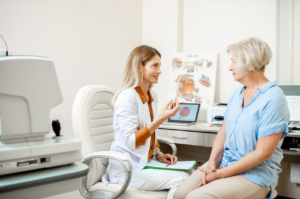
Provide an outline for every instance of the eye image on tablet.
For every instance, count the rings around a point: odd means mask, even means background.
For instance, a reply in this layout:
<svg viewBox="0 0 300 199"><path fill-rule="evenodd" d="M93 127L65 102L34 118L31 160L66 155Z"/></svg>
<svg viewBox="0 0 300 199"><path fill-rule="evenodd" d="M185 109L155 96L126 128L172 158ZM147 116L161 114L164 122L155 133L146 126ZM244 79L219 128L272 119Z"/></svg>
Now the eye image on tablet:
<svg viewBox="0 0 300 199"><path fill-rule="evenodd" d="M185 108L181 108L180 112L180 116L179 119L181 119L181 117L185 117L189 115L190 111L191 110L187 107L183 107Z"/></svg>
<svg viewBox="0 0 300 199"><path fill-rule="evenodd" d="M175 116L171 117L170 120L177 121L186 121L193 122L197 121L198 111L199 113L200 104L183 104L185 103L179 105L182 107L180 109Z"/></svg>

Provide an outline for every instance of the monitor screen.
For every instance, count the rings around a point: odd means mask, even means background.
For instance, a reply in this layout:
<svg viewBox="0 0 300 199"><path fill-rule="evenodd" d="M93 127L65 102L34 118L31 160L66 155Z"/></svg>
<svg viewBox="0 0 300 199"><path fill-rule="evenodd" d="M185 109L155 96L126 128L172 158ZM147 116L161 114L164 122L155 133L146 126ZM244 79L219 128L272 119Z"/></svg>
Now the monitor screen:
<svg viewBox="0 0 300 199"><path fill-rule="evenodd" d="M180 109L174 117L169 118L169 123L170 121L179 122L196 122L197 120L200 107L200 104L190 103L180 103Z"/></svg>

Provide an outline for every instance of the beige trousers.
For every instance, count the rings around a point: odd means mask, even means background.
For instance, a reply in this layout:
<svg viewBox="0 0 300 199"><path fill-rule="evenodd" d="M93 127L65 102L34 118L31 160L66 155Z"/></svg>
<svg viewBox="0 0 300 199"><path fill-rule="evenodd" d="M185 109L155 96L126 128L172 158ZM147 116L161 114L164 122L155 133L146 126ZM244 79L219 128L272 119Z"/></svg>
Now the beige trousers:
<svg viewBox="0 0 300 199"><path fill-rule="evenodd" d="M270 192L270 187L264 187L254 183L242 176L238 175L213 181L205 185L194 190L194 189L201 181L203 173L197 169L195 172L180 185L175 192L173 198L176 199L220 199L262 199L268 196ZM208 163L207 161L202 167L206 168ZM221 165L218 169L222 168Z"/></svg>
<svg viewBox="0 0 300 199"><path fill-rule="evenodd" d="M183 171L167 170L159 169L155 169L153 173L150 178L148 178L142 186L137 189L139 190L152 191L165 190L169 190L168 192L167 199L173 199L173 197L174 193L177 188L183 181L189 177L189 176L188 172Z"/></svg>

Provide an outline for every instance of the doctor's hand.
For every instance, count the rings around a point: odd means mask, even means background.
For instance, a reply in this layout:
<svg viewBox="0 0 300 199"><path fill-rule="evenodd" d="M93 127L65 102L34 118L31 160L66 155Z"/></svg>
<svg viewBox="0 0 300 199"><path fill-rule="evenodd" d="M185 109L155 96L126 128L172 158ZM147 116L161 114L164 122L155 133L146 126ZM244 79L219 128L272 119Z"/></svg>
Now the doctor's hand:
<svg viewBox="0 0 300 199"><path fill-rule="evenodd" d="M169 164L170 162L172 166L174 164L177 162L178 158L175 156L168 154L160 154L162 155L157 155L157 158L160 162Z"/></svg>
<svg viewBox="0 0 300 199"><path fill-rule="evenodd" d="M175 116L178 111L179 111L180 107L178 100L175 101L177 102L173 104L173 109L170 109L170 105L172 104L172 99L167 102L167 103L161 111L159 115L159 117L163 119L164 121L170 118L171 117Z"/></svg>

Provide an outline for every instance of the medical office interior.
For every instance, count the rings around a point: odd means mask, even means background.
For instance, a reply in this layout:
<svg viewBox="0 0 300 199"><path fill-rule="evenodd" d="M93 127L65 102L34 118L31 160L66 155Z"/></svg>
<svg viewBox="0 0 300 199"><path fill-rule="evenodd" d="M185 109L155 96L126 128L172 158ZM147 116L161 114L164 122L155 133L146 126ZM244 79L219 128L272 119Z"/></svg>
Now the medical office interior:
<svg viewBox="0 0 300 199"><path fill-rule="evenodd" d="M89 85L101 85L111 88L112 93L116 91L129 54L134 48L142 44L154 47L161 53L161 72L159 83L154 86L158 99L158 110L162 109L169 97L168 93L170 56L175 53L212 53L217 55L214 99L213 103L227 103L230 95L240 84L234 81L228 69L231 62L230 57L225 51L230 44L251 37L257 37L269 44L273 54L272 60L266 68L265 75L271 81L277 81L277 85L300 85L300 0L87 0L47 0L43 1L33 0L0 0L0 35L5 39L6 43L0 38L1 59L13 63L13 56L24 56L21 62L15 62L20 66L24 63L28 69L14 68L4 69L5 63L0 63L0 84L1 109L13 107L14 113L0 112L0 119L8 118L19 119L24 123L31 122L37 128L43 128L39 124L46 121L50 130L36 139L46 139L45 143L48 147L36 146L35 151L38 157L45 157L35 162L35 158L29 159L19 146L23 143L12 144L1 143L0 148L0 198L43 198L47 199L84 198L80 193L86 194L85 198L92 197L82 184L89 168L86 164L80 163L83 157L81 153L82 145L80 137L74 133L75 120L81 118L74 115L74 108L75 98L82 87ZM220 126L210 125L207 120L208 109L201 107L198 121L205 127L192 131L187 129L166 127L158 129L158 135L173 140L176 145L178 160L196 160L198 167L209 158L214 137ZM300 151L291 151L287 149L281 162L282 173L279 174L279 181L276 189L278 198L300 198ZM18 115L17 108L12 106L13 100L2 97L14 89L18 92L34 94L29 91L35 86L47 94L47 98L33 99L28 95L27 103L38 104L35 111L25 122L21 119L26 115ZM25 164L41 163L54 160L65 162L64 166L57 164L47 167L31 167L36 169L26 171L15 168L9 173L4 167L4 163L26 159ZM48 142L55 135L51 126L52 120L60 120L61 131L60 145ZM30 79L31 71L40 64L49 66L46 72L40 71L43 77L35 81ZM11 81L16 81L20 85L26 85L24 89L9 88ZM27 60L26 56L41 57L31 63ZM162 150L173 152L168 145L162 143ZM11 74L18 74L11 78L2 72L1 68ZM51 152L59 154L64 152L65 156L45 155ZM7 149L18 147L17 155ZM99 185L92 190L104 189L104 185ZM1 138L11 139L2 132ZM45 89L56 90L48 94ZM58 101L51 101L52 97L58 97ZM288 135L297 138L300 134ZM46 110L43 105L51 106ZM17 157L10 160L8 156ZM134 191L128 188L127 193ZM102 197L110 194L102 193ZM99 180L99 176L92 174ZM54 127L59 124L54 122ZM11 122L10 125L18 125Z"/></svg>

